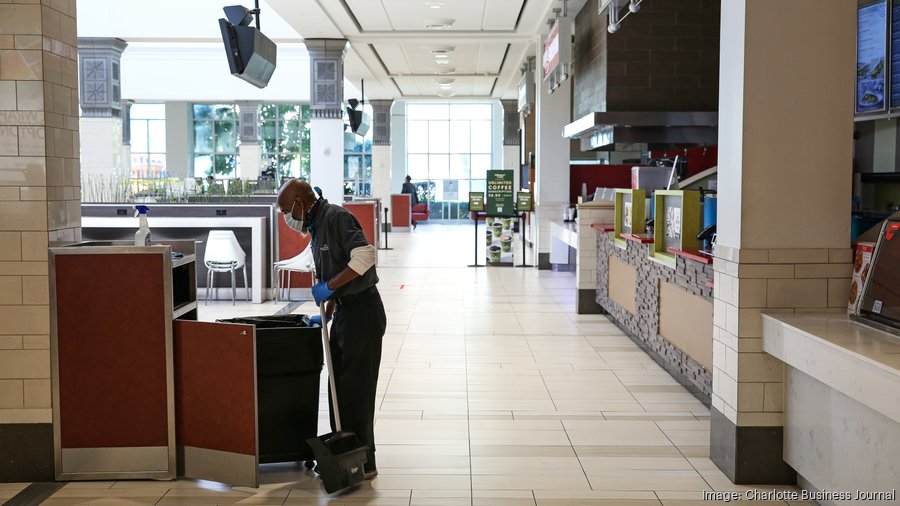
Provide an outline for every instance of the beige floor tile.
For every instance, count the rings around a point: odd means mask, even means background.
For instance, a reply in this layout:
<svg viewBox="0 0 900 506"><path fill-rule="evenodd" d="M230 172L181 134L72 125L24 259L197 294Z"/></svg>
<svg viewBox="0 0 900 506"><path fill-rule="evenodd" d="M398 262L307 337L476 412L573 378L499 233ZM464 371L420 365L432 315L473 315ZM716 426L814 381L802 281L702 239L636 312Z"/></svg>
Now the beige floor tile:
<svg viewBox="0 0 900 506"><path fill-rule="evenodd" d="M682 490L691 491L702 490L708 486L699 473L693 470L601 470L587 475L594 490Z"/></svg>

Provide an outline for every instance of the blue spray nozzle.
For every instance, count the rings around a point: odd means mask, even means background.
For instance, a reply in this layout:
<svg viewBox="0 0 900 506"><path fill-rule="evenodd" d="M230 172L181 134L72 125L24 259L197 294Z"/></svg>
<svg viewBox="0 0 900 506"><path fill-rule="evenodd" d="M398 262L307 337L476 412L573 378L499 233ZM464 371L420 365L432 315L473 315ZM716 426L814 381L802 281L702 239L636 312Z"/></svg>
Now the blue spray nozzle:
<svg viewBox="0 0 900 506"><path fill-rule="evenodd" d="M149 211L149 207L142 205L139 205L134 207L140 214L145 214Z"/></svg>

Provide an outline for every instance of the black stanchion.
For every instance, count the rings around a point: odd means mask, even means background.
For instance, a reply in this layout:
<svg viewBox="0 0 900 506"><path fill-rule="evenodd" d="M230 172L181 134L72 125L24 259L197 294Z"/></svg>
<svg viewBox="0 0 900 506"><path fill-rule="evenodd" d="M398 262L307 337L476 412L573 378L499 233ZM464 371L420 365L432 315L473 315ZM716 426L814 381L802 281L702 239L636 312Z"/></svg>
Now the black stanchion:
<svg viewBox="0 0 900 506"><path fill-rule="evenodd" d="M478 230L479 212L472 212L474 220L475 239L474 244L474 252L475 256L474 261L476 263L468 265L468 267L485 267L485 265L479 265L478 262L478 247L477 247L479 239L478 238Z"/></svg>
<svg viewBox="0 0 900 506"><path fill-rule="evenodd" d="M523 261L522 265L517 265L514 267L534 267L531 265L527 264L526 246L525 227L526 223L525 222L526 213L523 212L519 217L521 221L520 228L520 233L522 240L522 247Z"/></svg>
<svg viewBox="0 0 900 506"><path fill-rule="evenodd" d="M393 248L388 247L388 235L387 220L388 216L389 208L385 207L384 212L384 220L382 224L384 231L384 247L379 247L378 250L392 250Z"/></svg>

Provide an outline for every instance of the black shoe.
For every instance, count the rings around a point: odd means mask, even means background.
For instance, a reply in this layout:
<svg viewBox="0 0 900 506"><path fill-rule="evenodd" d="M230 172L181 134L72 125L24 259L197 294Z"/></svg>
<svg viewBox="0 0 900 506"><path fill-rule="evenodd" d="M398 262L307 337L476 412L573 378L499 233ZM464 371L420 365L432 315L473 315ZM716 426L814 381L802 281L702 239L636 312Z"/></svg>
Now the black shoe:
<svg viewBox="0 0 900 506"><path fill-rule="evenodd" d="M417 223L418 222L414 221L412 222L413 230L415 230L416 229Z"/></svg>

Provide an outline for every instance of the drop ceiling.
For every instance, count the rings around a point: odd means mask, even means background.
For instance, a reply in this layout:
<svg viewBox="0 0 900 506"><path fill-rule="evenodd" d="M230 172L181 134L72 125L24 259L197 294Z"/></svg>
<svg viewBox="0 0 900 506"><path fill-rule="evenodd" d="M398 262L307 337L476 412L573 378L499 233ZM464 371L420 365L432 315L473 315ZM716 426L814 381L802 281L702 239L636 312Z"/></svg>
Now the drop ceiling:
<svg viewBox="0 0 900 506"><path fill-rule="evenodd" d="M304 38L347 38L352 46L345 60L345 77L357 86L363 78L368 99L452 97L467 98L515 98L520 66L527 57L535 54L540 32L546 29L546 20L552 15L551 9L562 5L560 0L268 0L268 4ZM570 17L574 15L586 0L569 0Z"/></svg>

